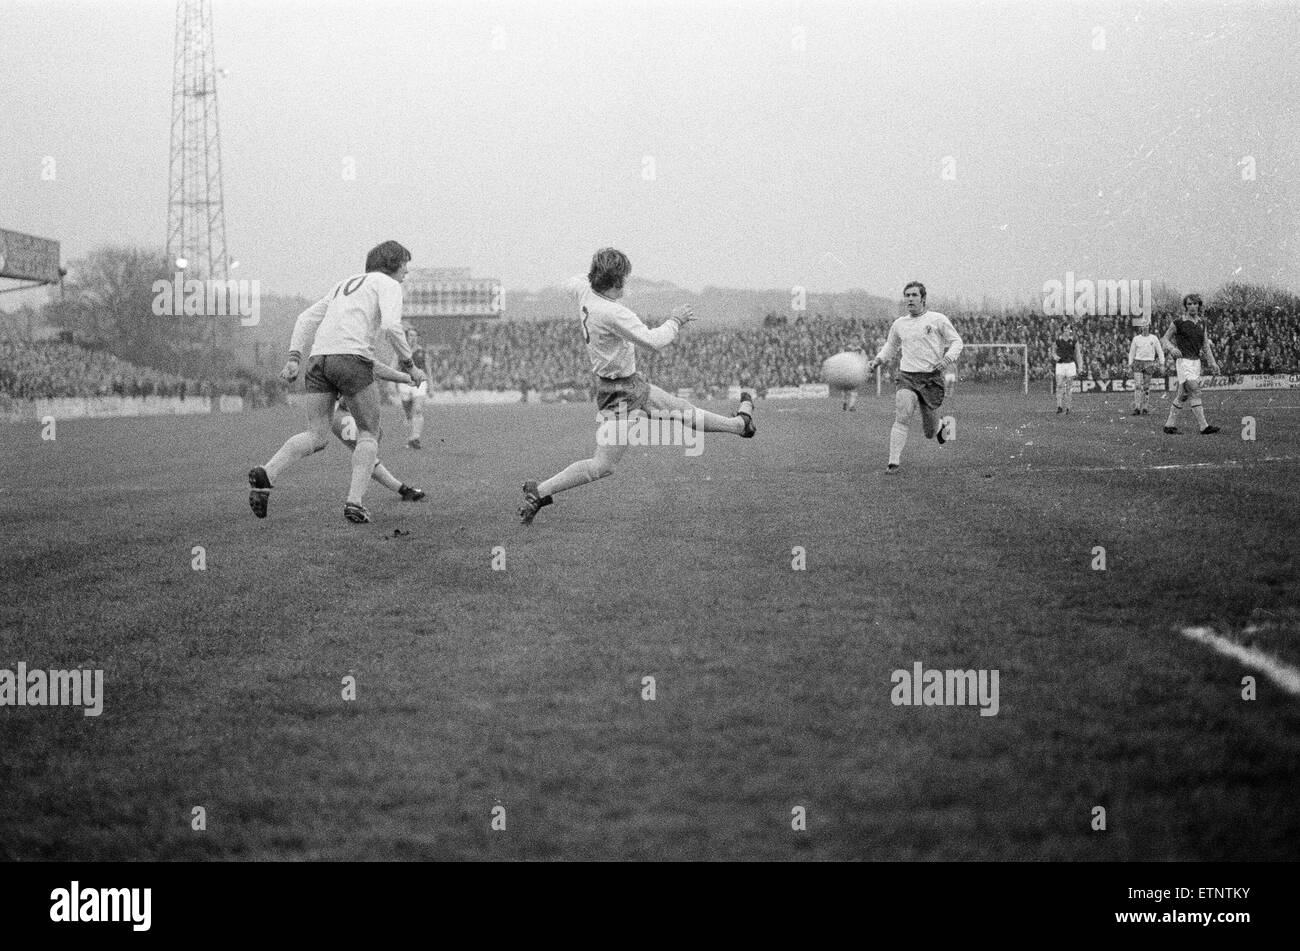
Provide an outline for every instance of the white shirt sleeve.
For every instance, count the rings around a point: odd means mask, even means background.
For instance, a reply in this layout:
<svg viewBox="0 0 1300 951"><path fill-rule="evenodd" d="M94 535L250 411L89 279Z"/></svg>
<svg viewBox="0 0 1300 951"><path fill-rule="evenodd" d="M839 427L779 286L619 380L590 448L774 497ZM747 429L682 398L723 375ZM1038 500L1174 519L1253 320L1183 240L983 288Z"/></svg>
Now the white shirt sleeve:
<svg viewBox="0 0 1300 951"><path fill-rule="evenodd" d="M296 354L300 360L302 355L306 351L325 315L329 302L328 295L301 313L296 319L292 333L290 346L291 356Z"/></svg>
<svg viewBox="0 0 1300 951"><path fill-rule="evenodd" d="M670 344L676 338L680 325L676 319L671 317L662 325L652 330L646 326L634 312L627 308L621 306L615 309L609 320L609 329L620 337L644 348L658 351Z"/></svg>
<svg viewBox="0 0 1300 951"><path fill-rule="evenodd" d="M897 355L901 346L901 339L898 333L897 326L897 320L891 326L885 343L877 355L877 361L882 364L888 363Z"/></svg>
<svg viewBox="0 0 1300 951"><path fill-rule="evenodd" d="M1139 337L1134 337L1131 342L1128 357L1128 362L1130 365L1135 361Z"/></svg>
<svg viewBox="0 0 1300 951"><path fill-rule="evenodd" d="M380 316L381 328L385 333L397 356L400 364L409 362L411 358L411 350L401 324L403 299L401 284L395 280L390 279L377 281L376 293Z"/></svg>
<svg viewBox="0 0 1300 951"><path fill-rule="evenodd" d="M1163 363L1165 360L1165 354L1159 338L1155 338L1154 343L1156 355L1158 360Z"/></svg>
<svg viewBox="0 0 1300 951"><path fill-rule="evenodd" d="M945 315L938 325L941 337L948 346L944 356L946 360L955 361L961 353L964 345L962 340L948 318Z"/></svg>

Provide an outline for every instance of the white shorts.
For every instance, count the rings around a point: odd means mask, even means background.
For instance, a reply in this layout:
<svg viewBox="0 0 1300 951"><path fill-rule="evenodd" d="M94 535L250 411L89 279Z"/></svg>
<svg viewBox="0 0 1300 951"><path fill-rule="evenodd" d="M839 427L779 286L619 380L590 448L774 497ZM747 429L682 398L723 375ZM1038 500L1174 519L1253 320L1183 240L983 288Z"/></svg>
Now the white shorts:
<svg viewBox="0 0 1300 951"><path fill-rule="evenodd" d="M1200 380L1202 376L1202 367L1200 359L1191 359L1181 358L1176 360L1176 364L1177 380L1180 385L1187 380Z"/></svg>
<svg viewBox="0 0 1300 951"><path fill-rule="evenodd" d="M1058 363L1057 362L1055 372L1058 378L1064 377L1070 379L1077 378L1078 374L1077 364L1074 362Z"/></svg>
<svg viewBox="0 0 1300 951"><path fill-rule="evenodd" d="M416 396L427 397L428 393L428 381L426 380L416 386L398 383L397 385L399 397L402 402L411 402Z"/></svg>

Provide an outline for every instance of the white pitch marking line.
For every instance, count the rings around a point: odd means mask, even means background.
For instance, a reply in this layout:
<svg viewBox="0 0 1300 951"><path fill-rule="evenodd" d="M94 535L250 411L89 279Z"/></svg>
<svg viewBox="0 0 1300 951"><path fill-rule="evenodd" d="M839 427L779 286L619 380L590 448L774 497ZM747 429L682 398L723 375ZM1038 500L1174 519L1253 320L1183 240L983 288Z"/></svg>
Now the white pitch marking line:
<svg viewBox="0 0 1300 951"><path fill-rule="evenodd" d="M1262 671L1281 687L1293 694L1300 695L1300 671L1255 648L1245 647L1215 633L1209 627L1191 627L1182 629L1183 635L1193 640L1209 645L1220 653L1238 660L1245 666Z"/></svg>
<svg viewBox="0 0 1300 951"><path fill-rule="evenodd" d="M1300 456L1291 456L1273 457L1269 456L1258 459L1215 461L1143 466L1139 465L1100 467L1050 467L1028 466L1022 471L1031 472L1105 472L1128 471L1153 471L1162 470L1227 467L1242 468L1258 463L1300 461Z"/></svg>

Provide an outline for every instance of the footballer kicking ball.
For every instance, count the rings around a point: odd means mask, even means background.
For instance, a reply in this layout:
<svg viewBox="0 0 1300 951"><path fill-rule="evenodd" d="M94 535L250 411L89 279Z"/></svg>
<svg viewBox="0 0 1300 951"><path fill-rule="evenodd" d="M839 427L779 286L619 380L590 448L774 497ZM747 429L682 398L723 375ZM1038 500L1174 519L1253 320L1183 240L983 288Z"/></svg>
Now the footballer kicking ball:
<svg viewBox="0 0 1300 951"><path fill-rule="evenodd" d="M867 366L869 361L863 353L847 351L833 355L822 363L822 378L831 388L846 390L859 388L866 383L868 377Z"/></svg>

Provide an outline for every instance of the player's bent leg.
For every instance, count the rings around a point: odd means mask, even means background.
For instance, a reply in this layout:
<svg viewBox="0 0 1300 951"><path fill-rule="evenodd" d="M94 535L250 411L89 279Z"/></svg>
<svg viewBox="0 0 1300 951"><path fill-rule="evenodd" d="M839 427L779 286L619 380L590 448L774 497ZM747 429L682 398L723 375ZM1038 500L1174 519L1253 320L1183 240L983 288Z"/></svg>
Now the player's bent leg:
<svg viewBox="0 0 1300 951"><path fill-rule="evenodd" d="M372 471L372 479L393 492L400 492L403 483L392 474L382 463L377 461Z"/></svg>
<svg viewBox="0 0 1300 951"><path fill-rule="evenodd" d="M906 443L908 435L908 426L920 403L916 393L906 388L901 388L896 392L895 399L896 418L890 433L889 456L888 468L894 471L900 464L902 451Z"/></svg>
<svg viewBox="0 0 1300 951"><path fill-rule="evenodd" d="M348 413L354 418L359 433L363 431L371 433L377 438L380 430L381 415L379 394L377 385L373 382L350 396L344 396L344 403Z"/></svg>
<svg viewBox="0 0 1300 951"><path fill-rule="evenodd" d="M725 417L697 407L685 399L674 396L654 385L650 385L646 408L657 416L673 419L681 419L683 425L705 432L723 432L738 435L745 435L748 426L744 417L740 415ZM752 420L752 407L750 413Z"/></svg>
<svg viewBox="0 0 1300 951"><path fill-rule="evenodd" d="M918 406L922 421L922 427L925 438L929 439L935 437L938 431L937 411L918 399Z"/></svg>
<svg viewBox="0 0 1300 951"><path fill-rule="evenodd" d="M323 449L328 441L331 414L335 398L332 394L308 393L307 410L309 429L290 437L264 466L253 467L249 474L250 491L249 500L250 506L256 517L265 518L269 507L269 495L274 482L291 463Z"/></svg>
<svg viewBox="0 0 1300 951"><path fill-rule="evenodd" d="M540 497L547 497L612 475L615 467L628 447L617 443L615 420L607 420L601 423L601 440L593 457L575 462L554 476L539 484L538 489Z"/></svg>
<svg viewBox="0 0 1300 951"><path fill-rule="evenodd" d="M335 399L334 394L316 393L307 393L306 406L308 429L289 438L263 468L273 483L281 472L295 461L322 450L327 445L333 406Z"/></svg>
<svg viewBox="0 0 1300 951"><path fill-rule="evenodd" d="M541 507L552 504L554 494L596 481L611 475L628 446L618 443L617 419L602 420L598 434L598 448L592 458L574 462L559 473L540 484L534 481L525 482L523 488L525 499L519 511L521 523L527 525L531 523Z"/></svg>

